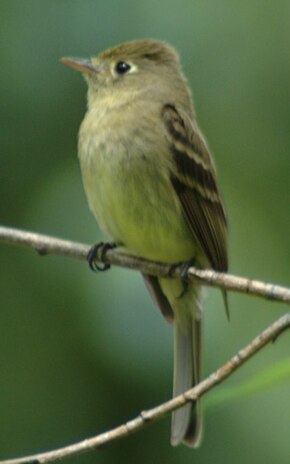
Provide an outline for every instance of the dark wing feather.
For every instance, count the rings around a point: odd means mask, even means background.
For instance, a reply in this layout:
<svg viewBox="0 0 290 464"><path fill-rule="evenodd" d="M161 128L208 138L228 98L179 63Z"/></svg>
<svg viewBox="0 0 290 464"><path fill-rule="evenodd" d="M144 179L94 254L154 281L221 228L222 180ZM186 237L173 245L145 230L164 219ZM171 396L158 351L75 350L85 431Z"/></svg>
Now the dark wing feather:
<svg viewBox="0 0 290 464"><path fill-rule="evenodd" d="M162 291L157 277L148 275L146 274L142 274L147 287L150 293L153 300L157 305L160 310L167 321L172 324L174 320L174 314L169 302L166 297Z"/></svg>
<svg viewBox="0 0 290 464"><path fill-rule="evenodd" d="M173 105L169 104L164 106L162 113L163 120L165 125L172 155L177 169L171 173L172 184L180 200L188 226L213 268L219 271L227 271L228 262L227 257L227 223L224 209L218 188L215 168L206 144L198 130L185 112L177 110Z"/></svg>

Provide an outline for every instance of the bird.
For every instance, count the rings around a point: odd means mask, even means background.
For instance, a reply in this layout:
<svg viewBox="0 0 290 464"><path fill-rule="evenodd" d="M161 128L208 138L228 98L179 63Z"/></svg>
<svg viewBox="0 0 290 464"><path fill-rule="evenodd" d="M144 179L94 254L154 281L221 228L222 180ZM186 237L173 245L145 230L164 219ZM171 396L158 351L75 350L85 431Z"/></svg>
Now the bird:
<svg viewBox="0 0 290 464"><path fill-rule="evenodd" d="M87 110L79 131L78 152L84 188L90 209L103 232L117 245L119 251L143 258L173 265L177 263L190 263L202 269L208 268L223 272L228 270L228 231L226 214L218 183L215 165L206 141L197 123L191 91L182 70L178 54L172 46L159 40L141 39L114 46L89 59L67 57L61 58L62 63L82 73L88 85ZM167 321L173 325L174 341L173 397L180 395L201 381L202 369L202 314L203 298L201 286L181 278L160 277L143 274L145 282L154 301ZM203 416L200 399L197 399L172 412L171 441L172 446L183 444L193 448L200 446L203 430Z"/></svg>

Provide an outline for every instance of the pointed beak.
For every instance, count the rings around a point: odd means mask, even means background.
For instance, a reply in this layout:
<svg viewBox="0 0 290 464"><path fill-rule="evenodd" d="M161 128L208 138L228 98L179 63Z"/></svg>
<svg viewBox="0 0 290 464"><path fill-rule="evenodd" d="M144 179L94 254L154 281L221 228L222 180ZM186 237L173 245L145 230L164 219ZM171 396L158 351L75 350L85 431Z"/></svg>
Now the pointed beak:
<svg viewBox="0 0 290 464"><path fill-rule="evenodd" d="M91 61L89 59L85 59L68 57L64 57L60 59L61 63L70 67L80 72L88 74L100 73L102 70L100 67L93 65Z"/></svg>

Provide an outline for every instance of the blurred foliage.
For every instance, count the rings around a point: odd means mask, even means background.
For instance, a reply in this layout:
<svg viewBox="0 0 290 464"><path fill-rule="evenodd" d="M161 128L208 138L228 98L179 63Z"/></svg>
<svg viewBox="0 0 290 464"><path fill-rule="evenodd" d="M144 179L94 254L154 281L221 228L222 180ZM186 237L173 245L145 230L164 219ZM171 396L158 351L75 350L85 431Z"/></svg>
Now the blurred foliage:
<svg viewBox="0 0 290 464"><path fill-rule="evenodd" d="M259 393L264 393L267 389L271 389L276 385L282 384L286 381L289 382L290 376L290 358L286 358L267 368L262 371L258 372L251 378L239 384L233 385L229 387L225 384L217 391L207 397L206 404L207 410L209 410L217 405L221 406L231 400L240 400L248 396Z"/></svg>
<svg viewBox="0 0 290 464"><path fill-rule="evenodd" d="M193 88L199 121L215 155L230 222L231 242L230 252L232 272L283 284L289 283L289 237L290 99L290 4L288 0L275 2L214 0L203 1L137 0L0 0L0 88L1 96L0 223L91 243L102 237L89 212L83 192L76 153L78 127L85 111L85 86L80 76L57 63L62 55L90 56L109 46L133 38L153 37L169 41L179 50L186 74ZM105 430L170 397L172 378L171 330L154 307L139 276L132 272L115 269L104 275L92 275L85 264L55 257L40 258L31 251L0 245L0 458L15 456L61 446ZM208 395L205 435L202 447L195 452L183 447L172 449L169 443L169 418L100 452L71 459L72 463L154 462L179 463L195 462L202 463L289 463L290 391L289 382L275 382L257 395L238 396L235 402L223 400L221 408L209 404L223 388L238 388L257 374L289 357L289 333L284 333L274 345L266 348L226 383ZM205 375L219 366L287 308L281 305L235 294L230 295L231 323L226 322L219 292L209 290L205 312Z"/></svg>

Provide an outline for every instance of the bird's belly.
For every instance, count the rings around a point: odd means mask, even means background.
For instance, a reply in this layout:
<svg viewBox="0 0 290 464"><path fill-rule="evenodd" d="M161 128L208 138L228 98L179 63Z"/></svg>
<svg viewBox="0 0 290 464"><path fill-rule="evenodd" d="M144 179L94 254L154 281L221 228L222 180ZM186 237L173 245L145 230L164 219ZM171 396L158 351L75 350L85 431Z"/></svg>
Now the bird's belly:
<svg viewBox="0 0 290 464"><path fill-rule="evenodd" d="M145 258L167 262L176 262L188 260L194 256L196 247L194 239L185 222L178 199L174 191L167 171L158 172L153 157L145 158L142 153L134 152L134 156L130 156L127 151L121 148L112 157L112 153L103 149L92 156L80 157L84 186L90 207L100 226L114 241L123 245L128 252Z"/></svg>

